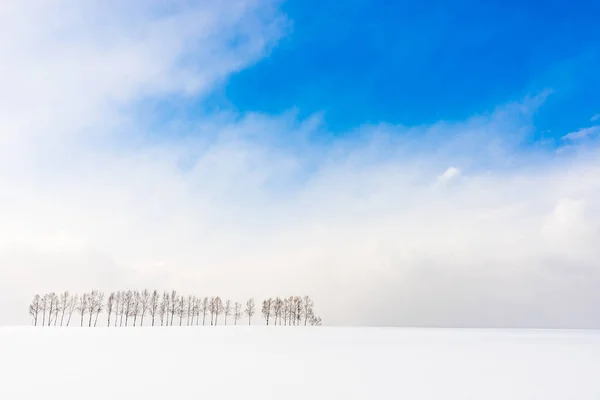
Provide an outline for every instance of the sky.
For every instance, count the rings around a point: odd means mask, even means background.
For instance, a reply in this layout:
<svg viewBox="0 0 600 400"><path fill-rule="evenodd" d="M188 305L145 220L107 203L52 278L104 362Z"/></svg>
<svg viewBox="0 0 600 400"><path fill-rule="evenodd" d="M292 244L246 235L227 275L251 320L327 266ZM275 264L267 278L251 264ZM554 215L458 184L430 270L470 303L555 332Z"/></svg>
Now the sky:
<svg viewBox="0 0 600 400"><path fill-rule="evenodd" d="M435 2L226 0L219 2L142 0L120 1L4 1L0 13L0 280L0 325L28 324L27 305L36 292L149 287L238 300L297 294L312 296L325 325L484 327L600 328L600 76L600 28L594 17L600 13L599 2Z"/></svg>

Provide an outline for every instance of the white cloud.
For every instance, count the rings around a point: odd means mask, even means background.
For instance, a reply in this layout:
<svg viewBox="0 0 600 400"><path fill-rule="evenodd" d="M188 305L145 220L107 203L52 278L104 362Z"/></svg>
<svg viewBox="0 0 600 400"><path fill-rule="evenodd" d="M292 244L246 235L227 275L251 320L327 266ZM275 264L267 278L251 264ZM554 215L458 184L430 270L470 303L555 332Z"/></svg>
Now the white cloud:
<svg viewBox="0 0 600 400"><path fill-rule="evenodd" d="M596 122L594 121L600 120L600 112L599 114L595 114L590 120L592 122Z"/></svg>
<svg viewBox="0 0 600 400"><path fill-rule="evenodd" d="M455 167L449 167L449 168L445 170L445 172L438 177L438 181L445 182L447 182L455 179L459 177L461 173L460 169Z"/></svg>
<svg viewBox="0 0 600 400"><path fill-rule="evenodd" d="M563 140L564 139L572 141L580 140L586 138L588 138L597 134L600 133L600 126L591 126L593 127L584 128L577 131L575 131L563 136Z"/></svg>
<svg viewBox="0 0 600 400"><path fill-rule="evenodd" d="M27 323L26 303L35 291L136 286L162 287L237 298L307 292L315 297L326 322L342 324L514 326L600 326L596 315L600 271L597 266L600 213L600 161L596 141L561 155L518 149L519 141L531 130L531 112L538 101L503 106L489 115L454 124L439 124L408 129L390 126L363 127L359 140L338 141L331 147L312 144L310 136L324 129L317 118L299 122L294 115L273 116L213 114L194 121L170 121L168 138L159 138L139 112L139 102L163 96L203 95L227 75L258 58L278 36L280 19L269 6L254 2L231 2L222 6L192 6L183 1L166 17L137 3L104 2L84 7L78 2L67 2L72 14L62 14L41 2L4 8L0 17L5 34L0 42L0 57L15 61L3 64L2 84L11 89L0 94L0 113L7 121L0 130L0 299L1 323ZM470 173L449 185L431 186L441 172L457 178L459 165ZM242 47L230 48L228 37L245 36Z"/></svg>

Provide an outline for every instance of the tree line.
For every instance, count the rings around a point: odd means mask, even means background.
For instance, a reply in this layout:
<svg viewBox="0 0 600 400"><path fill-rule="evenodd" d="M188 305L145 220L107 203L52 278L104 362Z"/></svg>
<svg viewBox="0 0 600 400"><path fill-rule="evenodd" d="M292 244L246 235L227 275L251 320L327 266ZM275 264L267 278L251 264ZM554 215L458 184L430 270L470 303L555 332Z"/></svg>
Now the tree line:
<svg viewBox="0 0 600 400"><path fill-rule="evenodd" d="M218 325L219 317L223 316L222 322L227 325L228 317L236 325L247 318L248 325L252 325L252 318L256 313L256 305L253 297L244 304L223 300L219 297L202 298L190 295L180 295L176 290L160 292L156 290L132 290L111 292L107 298L103 292L96 290L78 295L66 291L58 295L53 292L42 295L36 294L28 309L34 326L69 326L74 314L80 326L96 327L101 314L105 314L106 326L111 327L144 326L144 322L150 326L167 326ZM285 298L268 298L262 302L261 314L267 325L304 326L317 326L322 324L321 318L314 314L314 301L308 296L292 296Z"/></svg>

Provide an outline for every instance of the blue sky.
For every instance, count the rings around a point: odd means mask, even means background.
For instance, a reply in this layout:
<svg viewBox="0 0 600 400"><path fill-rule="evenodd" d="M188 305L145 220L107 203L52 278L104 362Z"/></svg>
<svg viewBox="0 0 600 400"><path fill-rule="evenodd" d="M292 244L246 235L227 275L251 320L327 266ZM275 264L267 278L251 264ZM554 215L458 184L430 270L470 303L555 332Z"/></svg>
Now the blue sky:
<svg viewBox="0 0 600 400"><path fill-rule="evenodd" d="M342 135L363 124L384 122L409 126L430 124L439 121L461 121L473 115L490 112L497 106L551 89L552 94L535 116L535 139L558 138L568 133L590 125L590 119L600 111L600 24L600 2L587 0L577 2L557 1L407 1L351 0L345 1L289 0L280 5L290 22L287 32L266 58L230 78L223 89L211 98L215 103L224 102L241 112L252 111L276 114L295 108L301 117L322 111L330 132Z"/></svg>
<svg viewBox="0 0 600 400"><path fill-rule="evenodd" d="M304 293L313 296L327 324L507 327L599 327L600 278L600 115L600 73L599 3L586 2L432 2L227 0L167 2L141 0L5 2L0 18L0 59L5 60L0 77L0 309L1 323L29 323L25 306L33 293L68 289L75 291L148 287L174 288L183 293L214 293L232 300Z"/></svg>

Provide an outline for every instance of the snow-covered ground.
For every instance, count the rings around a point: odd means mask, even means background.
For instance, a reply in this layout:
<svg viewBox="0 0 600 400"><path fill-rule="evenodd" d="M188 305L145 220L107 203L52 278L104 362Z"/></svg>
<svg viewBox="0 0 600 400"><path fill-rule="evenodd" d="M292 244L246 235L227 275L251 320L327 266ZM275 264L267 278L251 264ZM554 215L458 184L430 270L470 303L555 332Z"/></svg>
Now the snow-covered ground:
<svg viewBox="0 0 600 400"><path fill-rule="evenodd" d="M600 399L600 331L525 331L343 328L176 327L170 328L0 328L0 399L267 399L378 399L509 400Z"/></svg>

